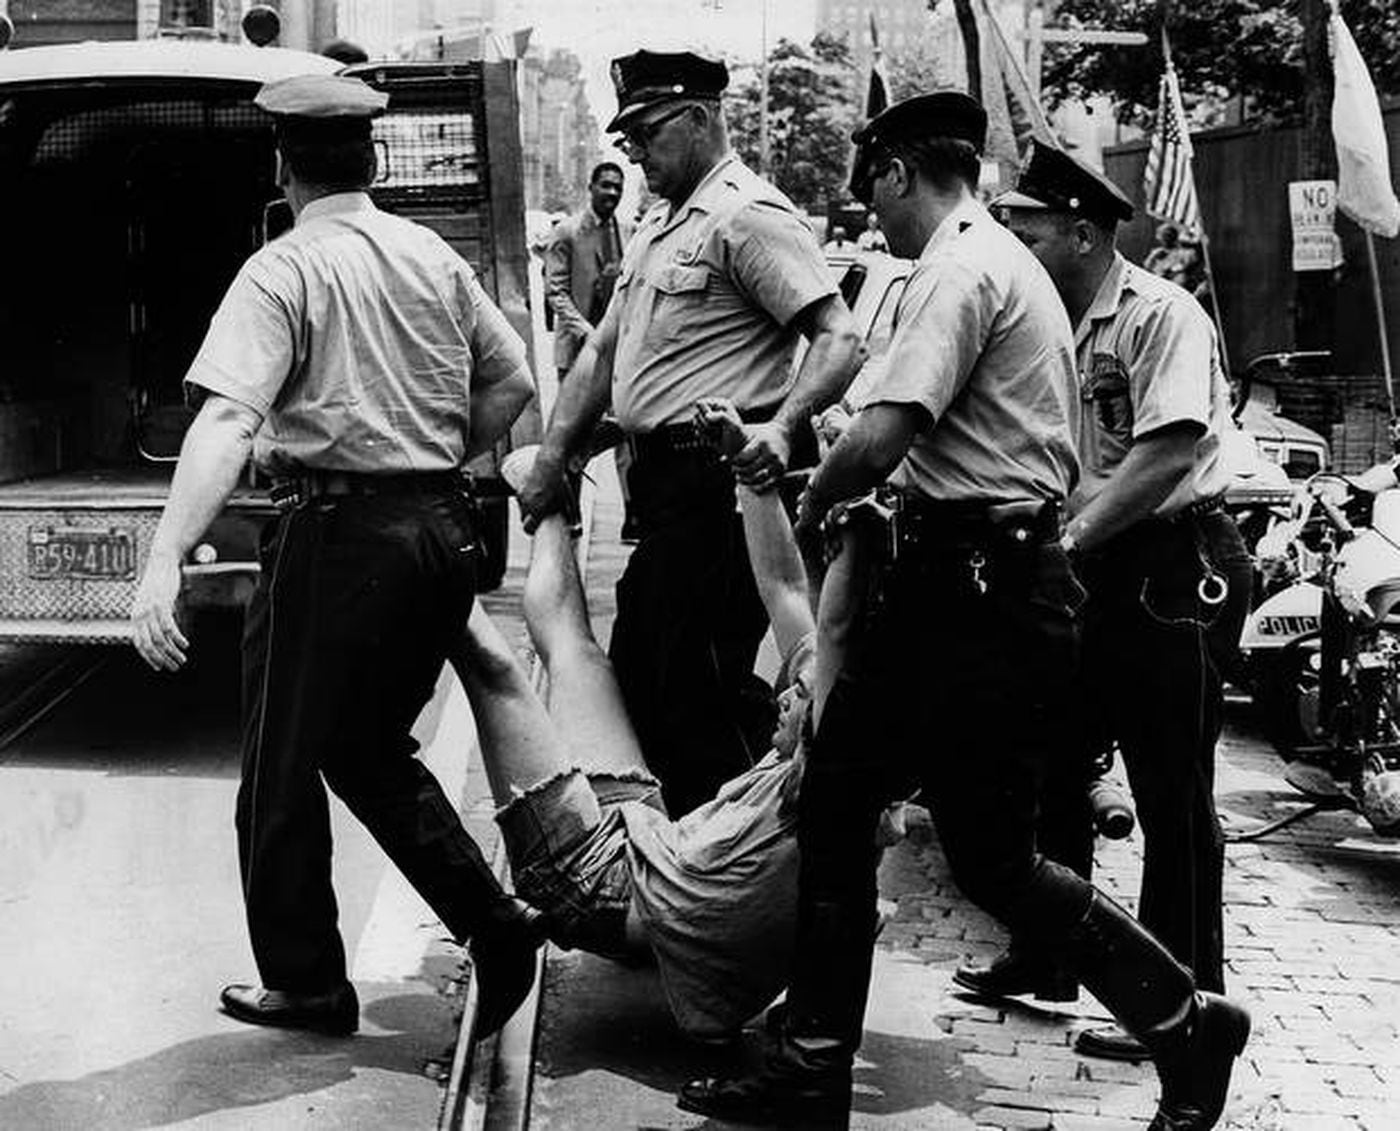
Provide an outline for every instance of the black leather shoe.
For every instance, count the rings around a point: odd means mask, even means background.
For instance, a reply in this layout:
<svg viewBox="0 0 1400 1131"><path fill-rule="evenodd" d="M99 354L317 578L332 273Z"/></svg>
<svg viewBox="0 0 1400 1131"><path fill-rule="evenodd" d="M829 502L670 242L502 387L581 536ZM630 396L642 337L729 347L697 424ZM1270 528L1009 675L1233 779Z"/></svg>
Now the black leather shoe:
<svg viewBox="0 0 1400 1131"><path fill-rule="evenodd" d="M1151 1053L1143 1043L1116 1024L1082 1031L1075 1037L1074 1048L1076 1052L1087 1057L1136 1063L1151 1059Z"/></svg>
<svg viewBox="0 0 1400 1131"><path fill-rule="evenodd" d="M1057 964L1010 949L1000 954L985 966L968 963L958 967L952 979L959 986L980 996L995 998L1032 994L1039 1000L1059 1002L1075 1001L1078 997L1078 981L1071 972Z"/></svg>
<svg viewBox="0 0 1400 1131"><path fill-rule="evenodd" d="M1225 1106L1234 1063L1247 1042L1251 1026L1248 1011L1221 995L1198 991L1189 1018L1167 1031L1147 1036L1162 1087L1159 1108L1147 1131L1205 1131L1216 1126Z"/></svg>
<svg viewBox="0 0 1400 1131"><path fill-rule="evenodd" d="M337 1036L348 1036L358 1029L358 1000L353 986L348 982L330 991L317 994L305 994L274 990L246 984L230 984L220 994L220 1003L224 1012L235 1019L253 1024L309 1030Z"/></svg>
<svg viewBox="0 0 1400 1131"><path fill-rule="evenodd" d="M850 1069L807 1072L780 1071L770 1063L761 1071L742 1076L696 1079L685 1084L678 1094L677 1105L680 1109L720 1120L844 1131L849 1125L851 1093Z"/></svg>
<svg viewBox="0 0 1400 1131"><path fill-rule="evenodd" d="M545 940L545 916L517 899L515 909L507 919L493 922L488 928L478 931L469 944L473 975L478 985L478 1008L473 1032L478 1039L490 1036L511 1018L531 991L536 973L536 952Z"/></svg>

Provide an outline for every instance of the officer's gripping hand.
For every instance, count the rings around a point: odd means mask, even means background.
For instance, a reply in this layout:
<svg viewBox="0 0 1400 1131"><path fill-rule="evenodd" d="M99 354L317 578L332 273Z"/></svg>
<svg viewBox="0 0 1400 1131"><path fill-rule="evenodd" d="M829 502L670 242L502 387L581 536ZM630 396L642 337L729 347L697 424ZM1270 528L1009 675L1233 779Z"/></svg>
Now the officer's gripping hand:
<svg viewBox="0 0 1400 1131"><path fill-rule="evenodd" d="M777 487L786 471L791 456L791 441L785 429L779 424L771 422L752 426L748 430L748 442L731 460L738 481L755 492L762 493Z"/></svg>
<svg viewBox="0 0 1400 1131"><path fill-rule="evenodd" d="M523 526L527 534L533 534L543 520L553 514L568 512L571 501L562 465L541 452L536 458L529 475L517 493L518 504L521 510Z"/></svg>
<svg viewBox="0 0 1400 1131"><path fill-rule="evenodd" d="M155 670L176 671L186 663L189 642L179 626L176 616L176 606L180 595L182 575L178 558L153 554L148 561L133 602L130 616L133 644L146 663Z"/></svg>

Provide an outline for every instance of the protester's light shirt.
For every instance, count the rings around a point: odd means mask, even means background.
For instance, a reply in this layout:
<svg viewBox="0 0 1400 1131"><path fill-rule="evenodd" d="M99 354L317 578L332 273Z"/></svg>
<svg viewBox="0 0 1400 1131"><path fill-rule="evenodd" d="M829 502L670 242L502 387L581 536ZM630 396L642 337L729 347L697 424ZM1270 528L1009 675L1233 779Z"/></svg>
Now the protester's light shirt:
<svg viewBox="0 0 1400 1131"><path fill-rule="evenodd" d="M838 291L812 231L787 198L730 155L709 172L684 203L672 210L664 200L652 208L628 245L613 297L619 319L614 365L613 409L624 428L635 433L691 418L697 398L727 396L741 409L762 410L779 405L789 379L797 332L791 322L803 309Z"/></svg>
<svg viewBox="0 0 1400 1131"><path fill-rule="evenodd" d="M656 957L667 999L682 1029L696 1036L728 1033L768 1005L790 981L796 925L798 854L796 835L796 797L801 775L801 759L780 760L772 753L750 771L729 781L714 799L674 822L646 804L627 804L621 808L627 824L635 903Z"/></svg>
<svg viewBox="0 0 1400 1131"><path fill-rule="evenodd" d="M468 431L470 389L529 371L523 343L488 297L465 261L431 230L377 209L365 193L341 193L320 198L305 206L293 229L255 253L242 267L215 314L186 382L244 403L266 415L253 449L257 464L274 473L306 468L380 473L449 470L462 464Z"/></svg>
<svg viewBox="0 0 1400 1131"><path fill-rule="evenodd" d="M927 243L898 306L894 335L880 375L864 403L918 404L928 412L928 424L916 437L898 472L907 488L922 497L944 501L1008 502L1067 499L1078 475L1074 439L1078 409L1071 328L1061 300L1045 270L1030 252L979 204L969 200L944 218Z"/></svg>
<svg viewBox="0 0 1400 1131"><path fill-rule="evenodd" d="M1113 264L1078 327L1075 340L1083 402L1080 451L1084 474L1074 499L1074 509L1081 509L1104 487L1136 439L1170 424L1189 423L1201 425L1193 469L1154 512L1166 517L1198 501L1222 495L1231 480L1222 449L1222 437L1235 427L1230 411L1229 386L1222 367L1214 328L1201 305L1184 289L1127 261L1117 252Z"/></svg>

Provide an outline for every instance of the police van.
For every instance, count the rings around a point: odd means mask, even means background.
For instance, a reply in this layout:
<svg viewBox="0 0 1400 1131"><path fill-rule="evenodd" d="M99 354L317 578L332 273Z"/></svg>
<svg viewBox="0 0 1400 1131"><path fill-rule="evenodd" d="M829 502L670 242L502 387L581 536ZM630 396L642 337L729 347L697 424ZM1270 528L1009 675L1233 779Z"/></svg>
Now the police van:
<svg viewBox="0 0 1400 1131"><path fill-rule="evenodd" d="M191 413L181 384L220 298L245 259L292 222L276 185L273 129L252 101L261 84L292 76L342 70L337 61L307 52L194 40L150 39L0 51L0 210L5 230L0 292L0 639L101 642L126 639L128 612ZM379 205L432 227L466 258L527 344L531 343L519 120L513 61L504 62L363 64L347 70L390 94L388 111L373 123L379 170L371 192ZM259 530L273 514L264 484L251 469L186 565L186 608L235 608L245 603L256 581ZM496 471L505 446L472 464L484 497L485 587L498 584L505 565L506 501ZM532 406L517 425L517 444L538 433L538 409Z"/></svg>

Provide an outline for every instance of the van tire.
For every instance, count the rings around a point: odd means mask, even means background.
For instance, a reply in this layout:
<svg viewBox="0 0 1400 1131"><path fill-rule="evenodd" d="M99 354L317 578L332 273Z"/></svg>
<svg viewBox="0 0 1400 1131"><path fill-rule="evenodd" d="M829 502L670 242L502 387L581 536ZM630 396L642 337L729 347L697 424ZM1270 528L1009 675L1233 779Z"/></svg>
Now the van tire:
<svg viewBox="0 0 1400 1131"><path fill-rule="evenodd" d="M503 581L507 568L509 544L509 500L503 497L482 499L479 505L479 535L482 552L477 579L478 592L488 592L499 588Z"/></svg>

